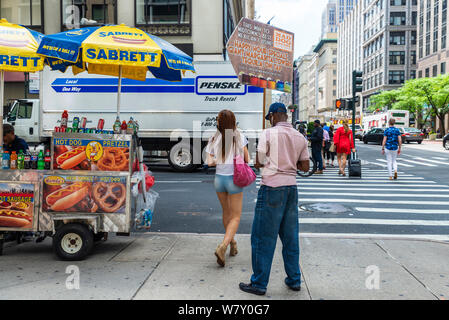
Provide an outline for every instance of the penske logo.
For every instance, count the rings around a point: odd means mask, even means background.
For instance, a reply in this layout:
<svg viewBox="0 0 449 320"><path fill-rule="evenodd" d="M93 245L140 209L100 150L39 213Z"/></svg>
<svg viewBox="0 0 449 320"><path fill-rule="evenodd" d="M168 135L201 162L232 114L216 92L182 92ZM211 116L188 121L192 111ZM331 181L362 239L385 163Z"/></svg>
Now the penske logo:
<svg viewBox="0 0 449 320"><path fill-rule="evenodd" d="M244 95L247 91L246 86L240 83L237 77L233 76L224 76L220 77L216 76L207 77L203 76L199 76L196 80L196 93L199 95Z"/></svg>

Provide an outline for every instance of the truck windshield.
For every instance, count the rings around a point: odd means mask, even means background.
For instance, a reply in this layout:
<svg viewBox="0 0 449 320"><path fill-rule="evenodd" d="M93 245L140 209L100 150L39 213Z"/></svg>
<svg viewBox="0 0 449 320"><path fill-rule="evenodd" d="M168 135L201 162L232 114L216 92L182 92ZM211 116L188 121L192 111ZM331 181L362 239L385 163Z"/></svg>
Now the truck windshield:
<svg viewBox="0 0 449 320"><path fill-rule="evenodd" d="M17 100L14 104L8 116L8 119L11 118L26 119L30 119L32 114L32 109L33 105L31 102L25 101Z"/></svg>

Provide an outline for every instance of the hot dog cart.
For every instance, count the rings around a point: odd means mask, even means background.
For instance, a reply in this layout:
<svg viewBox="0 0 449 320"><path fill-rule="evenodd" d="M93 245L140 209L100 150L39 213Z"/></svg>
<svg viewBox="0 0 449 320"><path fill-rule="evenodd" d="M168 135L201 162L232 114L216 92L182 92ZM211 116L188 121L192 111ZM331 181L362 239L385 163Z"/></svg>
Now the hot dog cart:
<svg viewBox="0 0 449 320"><path fill-rule="evenodd" d="M132 178L133 163L136 158L136 136L125 134L104 134L55 132L51 140L51 170L0 170L0 218L0 231L40 232L44 236L52 236L54 252L63 260L80 260L90 253L95 239L100 239L109 232L114 232L120 235L129 235L134 223L134 213L139 211L137 199L131 196L131 184L139 182ZM1 239L0 250L3 244Z"/></svg>

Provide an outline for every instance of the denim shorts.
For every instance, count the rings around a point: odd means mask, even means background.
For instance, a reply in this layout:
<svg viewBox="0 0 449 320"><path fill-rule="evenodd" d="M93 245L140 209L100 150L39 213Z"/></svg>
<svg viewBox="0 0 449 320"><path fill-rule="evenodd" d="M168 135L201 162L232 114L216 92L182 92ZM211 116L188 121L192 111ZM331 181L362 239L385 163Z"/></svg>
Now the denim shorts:
<svg viewBox="0 0 449 320"><path fill-rule="evenodd" d="M229 194L235 194L243 192L243 188L236 186L233 182L233 177L231 174L230 176L220 175L216 174L214 184L216 192L226 192Z"/></svg>

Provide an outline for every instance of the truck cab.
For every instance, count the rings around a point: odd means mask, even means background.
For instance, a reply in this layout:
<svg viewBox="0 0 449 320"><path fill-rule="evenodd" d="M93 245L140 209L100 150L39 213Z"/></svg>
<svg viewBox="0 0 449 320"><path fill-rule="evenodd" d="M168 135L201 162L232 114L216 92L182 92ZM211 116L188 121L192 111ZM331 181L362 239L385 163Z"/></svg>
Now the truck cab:
<svg viewBox="0 0 449 320"><path fill-rule="evenodd" d="M39 119L39 99L19 99L13 101L11 105L10 110L6 117L4 122L10 124L14 126L16 135L20 137L30 144L37 143L41 142L40 136Z"/></svg>

